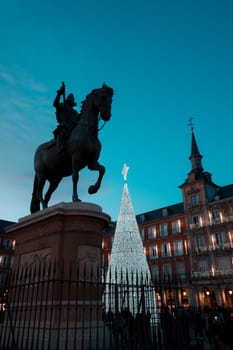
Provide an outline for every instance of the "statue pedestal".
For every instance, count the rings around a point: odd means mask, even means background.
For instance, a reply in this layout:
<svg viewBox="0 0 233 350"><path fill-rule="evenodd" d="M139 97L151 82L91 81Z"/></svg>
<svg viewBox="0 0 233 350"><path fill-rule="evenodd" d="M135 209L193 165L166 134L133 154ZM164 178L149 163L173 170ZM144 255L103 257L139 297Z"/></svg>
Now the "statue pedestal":
<svg viewBox="0 0 233 350"><path fill-rule="evenodd" d="M62 202L44 210L33 214L20 219L18 223L7 231L15 235L16 243L16 247L14 269L25 266L31 266L35 264L48 262L55 263L62 263L66 268L66 265L79 263L84 264L91 264L97 268L101 262L101 255L103 231L104 226L109 223L110 217L102 212L102 209L98 205L80 202L74 203L66 203Z"/></svg>
<svg viewBox="0 0 233 350"><path fill-rule="evenodd" d="M72 348L83 349L95 347L96 343L95 334L100 341L105 328L102 321L102 314L101 259L103 228L110 222L110 217L102 212L101 207L93 204L80 202L74 203L61 203L21 219L18 223L7 230L16 238L16 245L14 271L22 271L18 274L14 274L15 280L11 281L11 287L9 291L9 302L12 322L15 326L14 331L15 338L22 344L30 344L31 348L46 348L57 349Z"/></svg>

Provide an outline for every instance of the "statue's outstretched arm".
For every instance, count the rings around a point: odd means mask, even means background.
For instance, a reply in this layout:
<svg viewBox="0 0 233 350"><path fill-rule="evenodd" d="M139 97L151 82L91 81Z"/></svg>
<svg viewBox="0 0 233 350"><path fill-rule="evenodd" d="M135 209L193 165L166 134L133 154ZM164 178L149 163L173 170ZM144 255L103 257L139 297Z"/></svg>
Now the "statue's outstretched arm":
<svg viewBox="0 0 233 350"><path fill-rule="evenodd" d="M61 88L57 90L57 94L53 103L53 106L56 108L60 107L59 106L60 98L62 95L65 96L65 86L64 82L62 82L62 84ZM65 101L65 97L64 96L64 99Z"/></svg>

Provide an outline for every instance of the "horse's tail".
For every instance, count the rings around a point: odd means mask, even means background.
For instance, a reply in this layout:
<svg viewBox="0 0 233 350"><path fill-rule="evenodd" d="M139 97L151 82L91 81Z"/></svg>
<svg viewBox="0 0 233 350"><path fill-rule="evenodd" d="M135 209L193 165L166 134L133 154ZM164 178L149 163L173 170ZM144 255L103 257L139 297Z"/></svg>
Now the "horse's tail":
<svg viewBox="0 0 233 350"><path fill-rule="evenodd" d="M33 191L32 196L30 208L31 213L34 213L40 210L40 201L37 195L38 185L38 178L36 174L35 174L33 187Z"/></svg>

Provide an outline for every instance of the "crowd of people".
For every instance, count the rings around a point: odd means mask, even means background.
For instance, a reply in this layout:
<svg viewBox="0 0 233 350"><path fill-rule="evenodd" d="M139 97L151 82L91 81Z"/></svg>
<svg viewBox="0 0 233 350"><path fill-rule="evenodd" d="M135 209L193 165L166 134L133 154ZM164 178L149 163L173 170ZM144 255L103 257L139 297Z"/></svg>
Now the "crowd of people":
<svg viewBox="0 0 233 350"><path fill-rule="evenodd" d="M216 307L212 309L208 307L204 307L203 309L190 306L187 308L177 308L173 309L165 308L161 309L161 327L166 335L165 339L169 342L169 339L173 339L171 349L174 348L174 341L182 342L182 349L219 350L233 350L233 310L229 308Z"/></svg>
<svg viewBox="0 0 233 350"><path fill-rule="evenodd" d="M112 337L112 341L117 345L119 349L139 349L178 350L233 350L233 310L229 308L216 307L212 309L208 307L200 308L190 306L186 307L174 308L164 307L160 309L157 318L153 318L149 312L141 312L134 315L126 308L120 310L122 311L114 313L110 310L104 313L104 320L110 331Z"/></svg>

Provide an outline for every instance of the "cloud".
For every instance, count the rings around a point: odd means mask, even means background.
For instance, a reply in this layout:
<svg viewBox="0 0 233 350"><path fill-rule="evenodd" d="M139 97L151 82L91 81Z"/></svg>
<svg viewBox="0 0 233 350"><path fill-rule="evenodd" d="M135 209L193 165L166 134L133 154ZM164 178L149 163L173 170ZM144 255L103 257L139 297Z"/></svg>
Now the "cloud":
<svg viewBox="0 0 233 350"><path fill-rule="evenodd" d="M2 71L2 67L0 67L0 79L4 81L5 82L12 84L14 84L15 81L13 75L8 72L7 72L3 70Z"/></svg>
<svg viewBox="0 0 233 350"><path fill-rule="evenodd" d="M43 83L33 79L27 72L26 70L16 66L12 67L1 65L0 66L0 78L4 83L8 83L12 87L24 89L31 91L43 93L47 91L47 86L43 84Z"/></svg>

